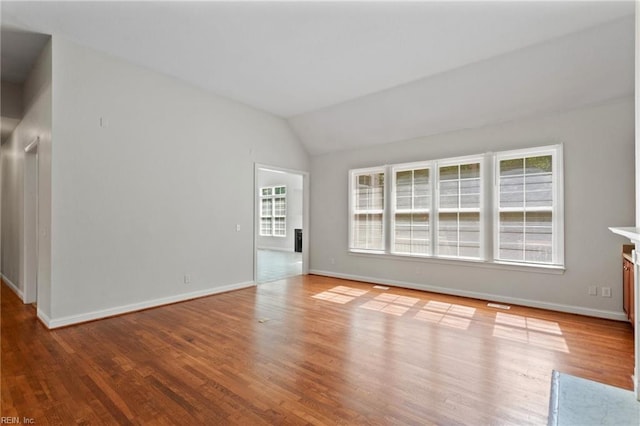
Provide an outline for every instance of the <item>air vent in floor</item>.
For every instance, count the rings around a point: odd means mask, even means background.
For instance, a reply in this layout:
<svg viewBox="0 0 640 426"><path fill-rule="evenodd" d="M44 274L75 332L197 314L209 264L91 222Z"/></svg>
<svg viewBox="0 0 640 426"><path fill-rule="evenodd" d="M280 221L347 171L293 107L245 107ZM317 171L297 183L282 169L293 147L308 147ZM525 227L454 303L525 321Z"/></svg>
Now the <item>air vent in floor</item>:
<svg viewBox="0 0 640 426"><path fill-rule="evenodd" d="M494 303L488 303L487 306L490 307L500 309L508 310L511 308L509 307L511 306L502 304Z"/></svg>

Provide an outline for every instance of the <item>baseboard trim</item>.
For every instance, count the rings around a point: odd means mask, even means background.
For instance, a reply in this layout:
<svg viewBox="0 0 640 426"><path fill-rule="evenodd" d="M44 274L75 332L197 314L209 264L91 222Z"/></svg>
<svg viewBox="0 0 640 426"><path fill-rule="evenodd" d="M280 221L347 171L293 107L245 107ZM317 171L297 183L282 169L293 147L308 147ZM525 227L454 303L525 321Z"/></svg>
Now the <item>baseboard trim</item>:
<svg viewBox="0 0 640 426"><path fill-rule="evenodd" d="M19 289L16 285L3 274L0 274L2 278L2 279L7 285L20 299L20 300L24 302L24 295L23 291Z"/></svg>
<svg viewBox="0 0 640 426"><path fill-rule="evenodd" d="M51 322L51 320L42 310L38 308L37 311L37 317L47 328L51 329L52 327L50 326Z"/></svg>
<svg viewBox="0 0 640 426"><path fill-rule="evenodd" d="M309 270L310 274L372 283L432 292L444 294L498 302L524 306L587 316L622 321L627 321L626 313L621 312L600 310L576 306L553 303L485 293L462 290L416 283L392 280L356 275L339 273L321 270Z"/></svg>
<svg viewBox="0 0 640 426"><path fill-rule="evenodd" d="M252 281L234 284L170 296L106 309L74 315L58 318L50 318L40 311L38 311L38 316L43 323L50 329L54 329L78 324L124 314L175 303L246 288L257 285Z"/></svg>

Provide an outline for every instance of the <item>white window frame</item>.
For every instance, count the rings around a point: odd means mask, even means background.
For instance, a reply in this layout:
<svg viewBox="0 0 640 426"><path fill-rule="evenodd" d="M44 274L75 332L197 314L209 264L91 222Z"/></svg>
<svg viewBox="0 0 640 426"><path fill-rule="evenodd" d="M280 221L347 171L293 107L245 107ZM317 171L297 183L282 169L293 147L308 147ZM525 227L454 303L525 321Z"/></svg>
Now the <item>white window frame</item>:
<svg viewBox="0 0 640 426"><path fill-rule="evenodd" d="M484 186L486 172L485 155L474 155L440 160L435 162L435 177L434 181L435 189L434 196L435 200L433 238L433 243L434 253L437 257L451 259L461 259L486 260L485 239L486 230L485 215L485 206L486 192ZM479 217L479 248L478 257L440 254L438 250L439 235L438 230L440 213L478 213ZM441 208L440 203L440 168L452 166L461 166L476 163L480 164L479 177L480 188L479 201L479 207L469 208L460 207L456 208ZM459 190L459 197L461 193ZM458 244L460 243L458 238Z"/></svg>
<svg viewBox="0 0 640 426"><path fill-rule="evenodd" d="M562 144L499 152L494 155L494 201L493 228L494 251L493 256L495 263L527 265L553 266L564 267L564 183L563 150ZM520 209L511 207L505 208L500 208L500 162L506 160L540 156L551 155L552 159L552 190L553 204L551 208L524 207ZM509 211L521 212L550 211L552 215L552 263L521 260L517 261L500 259L499 251L500 247L500 213Z"/></svg>
<svg viewBox="0 0 640 426"><path fill-rule="evenodd" d="M430 161L407 163L390 166L391 180L390 199L391 203L390 216L390 242L389 253L396 255L418 257L432 257L434 253L433 238L433 228L434 220L433 216L434 206L434 177L435 173L434 168L434 162ZM400 213L412 214L419 213L425 213L429 215L429 253L425 254L400 251L396 250L396 216ZM429 169L429 190L431 199L428 208L424 209L417 209L413 208L413 193L412 196L412 208L399 210L397 206L397 172L421 170ZM412 191L414 190L412 185Z"/></svg>
<svg viewBox="0 0 640 426"><path fill-rule="evenodd" d="M356 252L365 253L384 254L386 251L387 237L387 214L388 192L388 182L387 167L375 167L349 170L349 194L348 198L349 206L349 232L348 245L349 251ZM356 209L355 202L356 180L357 176L368 174L372 175L382 173L384 182L383 191L383 205L382 209L366 210L364 211ZM382 249L371 249L354 247L354 238L355 228L354 219L356 214L362 214L364 213L382 214Z"/></svg>
<svg viewBox="0 0 640 426"><path fill-rule="evenodd" d="M517 268L524 270L528 268L545 269L551 272L564 270L564 179L563 148L561 144L450 158L355 169L349 170L349 193L348 197L349 223L348 250L353 253L415 258L419 261L439 260L443 262L456 262L463 261L500 267ZM499 169L501 160L529 157L552 155L553 200L552 217L553 263L504 260L499 258L500 211L506 211L500 208L500 176ZM440 213L449 209L440 208L440 167L463 164L480 163L480 208L453 208L456 212L478 212L480 224L480 244L479 257L467 257L438 254L438 222ZM395 226L396 214L403 211L397 210L396 187L397 172L420 169L429 169L429 185L432 203L426 212L429 216L429 233L430 247L429 254L403 252L395 249ZM357 248L353 247L355 214L363 212L355 209L355 191L356 177L363 174L375 174L382 173L384 177L383 193L385 198L382 211L376 210L375 214L382 214L383 240L383 248L379 250Z"/></svg>
<svg viewBox="0 0 640 426"><path fill-rule="evenodd" d="M272 186L260 187L260 217L259 232L260 236L282 238L286 237L286 231L287 227L286 223L287 207L287 190L286 185L276 185ZM276 200L281 198L284 199L284 215L276 214ZM268 233L263 232L262 221L265 218L269 218L271 223L270 229ZM284 223L284 228L283 233L277 233L276 226L276 219L281 219ZM271 211L267 214L264 213L264 206L265 200L270 200L271 204ZM276 188L284 188L284 194L276 194ZM270 194L264 195L264 190L270 190Z"/></svg>

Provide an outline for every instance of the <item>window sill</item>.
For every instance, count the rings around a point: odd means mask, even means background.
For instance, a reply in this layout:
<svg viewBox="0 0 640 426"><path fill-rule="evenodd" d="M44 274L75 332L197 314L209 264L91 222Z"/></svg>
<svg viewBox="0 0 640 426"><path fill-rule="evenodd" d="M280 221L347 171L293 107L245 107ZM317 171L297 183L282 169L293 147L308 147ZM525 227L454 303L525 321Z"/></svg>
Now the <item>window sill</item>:
<svg viewBox="0 0 640 426"><path fill-rule="evenodd" d="M456 259L443 257L425 256L410 256L380 252L353 250L349 250L348 254L354 256L366 257L370 258L395 260L437 264L467 267L474 267L503 270L559 275L563 274L566 270L565 266L551 265L532 264L498 261L492 261L469 259Z"/></svg>

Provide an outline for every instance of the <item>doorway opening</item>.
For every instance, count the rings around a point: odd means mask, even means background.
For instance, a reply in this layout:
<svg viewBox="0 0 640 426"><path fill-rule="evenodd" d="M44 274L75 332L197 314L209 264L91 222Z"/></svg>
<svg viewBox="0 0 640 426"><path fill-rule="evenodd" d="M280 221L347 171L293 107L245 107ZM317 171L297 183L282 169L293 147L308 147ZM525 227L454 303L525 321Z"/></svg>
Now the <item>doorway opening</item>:
<svg viewBox="0 0 640 426"><path fill-rule="evenodd" d="M259 284L278 280L308 273L308 238L304 231L308 228L308 174L304 172L293 171L270 166L256 165L255 172L255 234L254 281Z"/></svg>

